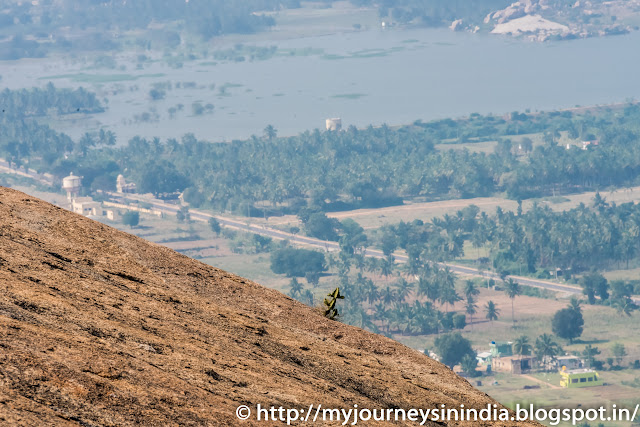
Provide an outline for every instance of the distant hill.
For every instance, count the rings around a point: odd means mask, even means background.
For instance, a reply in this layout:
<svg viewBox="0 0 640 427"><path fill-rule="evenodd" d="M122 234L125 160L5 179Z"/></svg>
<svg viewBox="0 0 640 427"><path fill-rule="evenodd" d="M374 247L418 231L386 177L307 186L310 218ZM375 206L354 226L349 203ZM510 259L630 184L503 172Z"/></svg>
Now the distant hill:
<svg viewBox="0 0 640 427"><path fill-rule="evenodd" d="M148 425L238 425L234 410L241 404L304 408L312 404L338 408L428 408L441 404L482 408L494 402L444 366L392 340L334 321L282 294L181 255L169 249L132 236L9 189L0 187L0 425L42 426L63 425L103 426ZM262 425L254 420L243 425Z"/></svg>

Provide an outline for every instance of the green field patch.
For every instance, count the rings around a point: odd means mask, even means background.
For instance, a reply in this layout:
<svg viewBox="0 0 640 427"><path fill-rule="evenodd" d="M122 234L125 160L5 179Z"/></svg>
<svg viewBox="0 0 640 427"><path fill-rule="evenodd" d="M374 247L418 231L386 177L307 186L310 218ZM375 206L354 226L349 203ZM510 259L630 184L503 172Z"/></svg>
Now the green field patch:
<svg viewBox="0 0 640 427"><path fill-rule="evenodd" d="M306 56L321 55L325 52L323 48L317 48L307 47L305 48L292 48L280 49L276 52L278 56L292 56L296 57L301 56Z"/></svg>
<svg viewBox="0 0 640 427"><path fill-rule="evenodd" d="M387 49L379 48L374 48L364 49L352 52L350 52L346 55L332 54L327 54L323 55L323 59L331 60L346 59L369 58L380 57L384 57L396 52L404 50L406 48L403 46L398 46Z"/></svg>
<svg viewBox="0 0 640 427"><path fill-rule="evenodd" d="M345 56L334 54L326 54L321 58L328 60L336 60L345 59L349 57Z"/></svg>
<svg viewBox="0 0 640 427"><path fill-rule="evenodd" d="M243 84L233 83L228 82L218 87L218 97L220 97L231 96L231 94L227 91L230 89L242 87L244 86Z"/></svg>
<svg viewBox="0 0 640 427"><path fill-rule="evenodd" d="M360 98L368 96L367 94L357 93L348 93L346 94L340 94L330 96L333 98L355 99L360 99Z"/></svg>
<svg viewBox="0 0 640 427"><path fill-rule="evenodd" d="M68 79L75 82L84 83L107 83L127 81L134 81L143 78L157 78L165 76L165 73L145 74L140 75L124 74L98 74L79 73L75 74L66 74L43 77L40 77L39 80L47 80Z"/></svg>
<svg viewBox="0 0 640 427"><path fill-rule="evenodd" d="M363 58L380 57L384 57L389 55L392 53L404 50L404 47L400 46L396 47L393 47L389 49L366 49L354 52L351 54L351 58Z"/></svg>

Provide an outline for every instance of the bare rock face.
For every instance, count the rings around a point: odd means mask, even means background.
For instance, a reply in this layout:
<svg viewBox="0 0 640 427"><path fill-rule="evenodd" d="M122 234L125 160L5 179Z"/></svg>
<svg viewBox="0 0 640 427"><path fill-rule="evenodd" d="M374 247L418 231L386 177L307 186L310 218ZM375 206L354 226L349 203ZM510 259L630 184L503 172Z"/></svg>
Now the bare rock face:
<svg viewBox="0 0 640 427"><path fill-rule="evenodd" d="M453 21L449 27L452 31L461 31L463 28L463 23L462 19L458 19Z"/></svg>
<svg viewBox="0 0 640 427"><path fill-rule="evenodd" d="M12 190L0 187L0 425L35 426L93 426L166 425L209 426L240 425L234 413L239 404L304 408L312 404L330 408L428 408L440 405L482 408L495 402L444 366L392 340L331 320L282 294L145 241ZM281 423L257 423L253 417L241 425L273 425ZM477 421L459 425L484 425Z"/></svg>
<svg viewBox="0 0 640 427"><path fill-rule="evenodd" d="M499 24L521 17L525 15L525 6L523 2L515 2L509 6L504 9L498 11L493 14L492 19Z"/></svg>

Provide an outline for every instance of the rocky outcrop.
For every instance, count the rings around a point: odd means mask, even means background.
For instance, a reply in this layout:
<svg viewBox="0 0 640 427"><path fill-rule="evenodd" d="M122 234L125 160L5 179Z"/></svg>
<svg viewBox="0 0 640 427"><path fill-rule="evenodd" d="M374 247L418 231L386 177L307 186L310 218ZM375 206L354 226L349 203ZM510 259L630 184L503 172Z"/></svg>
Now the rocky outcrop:
<svg viewBox="0 0 640 427"><path fill-rule="evenodd" d="M495 402L443 365L392 340L332 320L278 292L188 258L162 246L156 245L12 190L0 187L0 425L23 426L101 426L160 425L211 426L240 425L234 411L240 405L260 405L302 409L312 404L330 408L431 408L440 405L483 408ZM283 422L260 423L251 418L241 425L279 425ZM491 423L470 422L459 425L487 425Z"/></svg>

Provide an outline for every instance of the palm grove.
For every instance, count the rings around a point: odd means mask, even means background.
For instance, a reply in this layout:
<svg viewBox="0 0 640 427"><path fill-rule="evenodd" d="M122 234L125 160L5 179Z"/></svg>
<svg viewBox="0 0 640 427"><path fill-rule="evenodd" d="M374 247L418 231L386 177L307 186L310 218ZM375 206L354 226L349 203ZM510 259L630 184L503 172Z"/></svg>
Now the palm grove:
<svg viewBox="0 0 640 427"><path fill-rule="evenodd" d="M462 328L477 315L494 322L505 308L491 303L478 308L472 284L460 295L453 273L435 262L460 259L466 242L490 255L478 258L481 266L501 274L541 274L556 267L579 275L589 303L612 304L623 314L630 314L634 307L630 297L637 289L637 283L607 282L589 269L617 264L636 265L639 254L640 207L632 203L615 206L598 195L590 206L582 205L566 212L554 212L546 206L535 205L530 209L486 215L473 206L427 223L420 221L391 225L367 234L357 224L329 219L325 210L400 204L405 199L420 198L430 200L503 194L516 199L638 183L640 163L639 135L640 107L632 104L620 109L581 114L569 112L532 114L514 113L507 118L474 114L467 119L416 122L408 126L359 129L351 127L344 132L307 132L283 139L268 125L263 136L230 143L211 143L186 135L181 140L134 137L124 146L116 146L115 135L109 132L88 133L75 141L39 121L54 104L59 115L82 111L99 114L103 107L93 94L80 89L73 91L48 86L45 90L4 91L0 154L15 165L24 165L62 177L70 170L78 171L91 189L113 190L116 175L124 172L136 182L140 190L157 194L180 191L192 206L261 216L294 213L299 216L307 234L340 242L341 252L327 263L336 270L340 288L345 296L345 321L385 333L426 334ZM314 292L306 292L296 277L304 277L312 288L325 268L316 259L303 275L283 268L279 271L292 276L291 294L313 304ZM436 149L436 144L466 144L497 139L494 153ZM575 139L599 140L599 146L592 150L568 150L557 143L562 132ZM363 251L368 245L381 247L384 259L365 258ZM396 265L393 253L402 249L410 258L405 266ZM531 140L518 135L542 132L544 143L534 146ZM378 287L370 277L396 277L392 285ZM465 305L464 313L455 313L451 307L462 299ZM512 303L520 292L505 281Z"/></svg>

